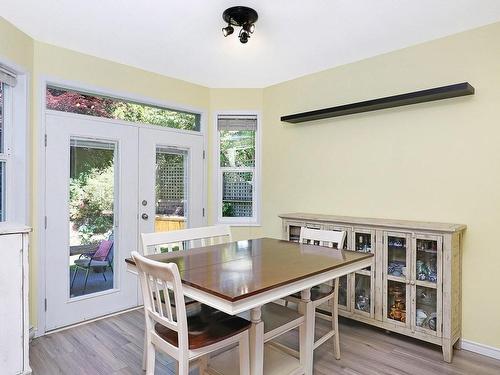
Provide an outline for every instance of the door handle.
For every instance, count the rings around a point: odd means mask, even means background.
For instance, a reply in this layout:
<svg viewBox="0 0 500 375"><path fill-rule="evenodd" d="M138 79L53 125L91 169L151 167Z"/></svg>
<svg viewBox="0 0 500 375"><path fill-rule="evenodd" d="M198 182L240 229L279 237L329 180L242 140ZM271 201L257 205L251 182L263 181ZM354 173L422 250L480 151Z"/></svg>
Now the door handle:
<svg viewBox="0 0 500 375"><path fill-rule="evenodd" d="M148 220L148 215L145 213L144 212L141 216L143 220Z"/></svg>

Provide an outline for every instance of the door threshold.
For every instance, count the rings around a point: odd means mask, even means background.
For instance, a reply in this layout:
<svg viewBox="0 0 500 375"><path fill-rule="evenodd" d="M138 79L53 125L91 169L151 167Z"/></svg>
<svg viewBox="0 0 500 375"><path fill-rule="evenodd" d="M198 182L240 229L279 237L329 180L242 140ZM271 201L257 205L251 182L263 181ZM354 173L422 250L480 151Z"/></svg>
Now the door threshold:
<svg viewBox="0 0 500 375"><path fill-rule="evenodd" d="M48 331L45 332L42 336L48 335L55 333L56 333L87 324L93 322L107 318L119 315L133 311L141 309L143 309L143 305L135 307L129 308L95 318L87 320L77 323L61 327ZM37 337L41 337L41 336L37 336Z"/></svg>

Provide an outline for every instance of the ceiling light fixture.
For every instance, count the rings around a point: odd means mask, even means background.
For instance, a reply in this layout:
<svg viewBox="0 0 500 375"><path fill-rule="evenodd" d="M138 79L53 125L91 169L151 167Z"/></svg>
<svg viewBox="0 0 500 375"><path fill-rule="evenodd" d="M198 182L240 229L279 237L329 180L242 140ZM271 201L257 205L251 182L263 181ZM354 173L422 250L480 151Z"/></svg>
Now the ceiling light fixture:
<svg viewBox="0 0 500 375"><path fill-rule="evenodd" d="M255 28L255 23L258 18L257 12L253 9L248 7L240 6L237 6L226 9L223 13L222 18L229 26L222 28L223 35L226 37L234 32L233 26L241 27L240 31L238 36L241 43L243 44L247 43L250 36L254 32Z"/></svg>

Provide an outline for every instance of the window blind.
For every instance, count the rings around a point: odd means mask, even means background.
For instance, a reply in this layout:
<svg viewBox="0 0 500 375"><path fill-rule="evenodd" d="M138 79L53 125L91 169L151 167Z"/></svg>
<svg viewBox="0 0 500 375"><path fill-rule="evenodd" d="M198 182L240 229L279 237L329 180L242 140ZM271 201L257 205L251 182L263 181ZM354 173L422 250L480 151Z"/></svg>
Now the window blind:
<svg viewBox="0 0 500 375"><path fill-rule="evenodd" d="M0 81L12 87L16 85L17 82L16 73L2 66L0 66Z"/></svg>
<svg viewBox="0 0 500 375"><path fill-rule="evenodd" d="M219 132L224 130L229 131L246 131L244 130L257 131L257 116L246 116L224 115L218 115L217 127Z"/></svg>

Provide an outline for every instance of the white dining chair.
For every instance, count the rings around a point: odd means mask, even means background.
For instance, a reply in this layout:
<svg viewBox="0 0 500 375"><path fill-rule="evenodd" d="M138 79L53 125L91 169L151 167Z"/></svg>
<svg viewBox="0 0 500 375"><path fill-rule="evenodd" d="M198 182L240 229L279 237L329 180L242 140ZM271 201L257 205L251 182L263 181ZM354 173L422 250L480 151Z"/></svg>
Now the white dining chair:
<svg viewBox="0 0 500 375"><path fill-rule="evenodd" d="M146 340L146 375L154 375L156 350L162 351L175 359L178 364L178 375L188 375L190 362L199 358L200 374L204 374L207 364L207 357L209 353L231 347L237 344L239 348L239 375L250 375L249 346L249 329L251 322L240 317L228 315L217 310L203 305L199 314L187 316L184 300L183 289L177 265L173 263L162 263L144 257L137 252L131 253L138 271L144 303ZM169 289L172 292L176 308L174 313L169 300L170 296ZM163 304L160 299L153 296L159 295L161 290L166 300Z"/></svg>
<svg viewBox="0 0 500 375"><path fill-rule="evenodd" d="M198 246L204 246L220 244L230 242L232 238L230 227L226 225L211 226L164 232L142 233L141 239L143 255L151 255L163 252L183 251ZM188 308L188 312L199 307L199 303L188 297L184 297L184 305ZM146 335L143 354L143 371L146 367ZM175 310L175 301L170 290L169 300L171 307ZM166 301L162 291L160 294L160 300L163 304ZM152 295L156 298L155 294Z"/></svg>
<svg viewBox="0 0 500 375"><path fill-rule="evenodd" d="M186 229L165 232L143 233L141 235L143 255L150 255L162 252L183 251L191 248L221 244L232 241L231 231L229 225L217 225L215 226L210 226Z"/></svg>
<svg viewBox="0 0 500 375"><path fill-rule="evenodd" d="M311 288L311 302L314 308L313 310L316 317L330 321L332 324L332 329L315 341L313 346L313 350L320 346L331 338L333 339L333 345L334 355L336 359L340 359L340 350L338 326L338 297L339 281L338 278L329 283L325 283ZM346 236L346 231L321 230L302 227L300 234L300 243L310 244L334 248L343 249ZM285 297L286 303L293 302L298 304L303 303L300 292L289 296ZM317 312L316 309L324 303L331 303L331 316Z"/></svg>

